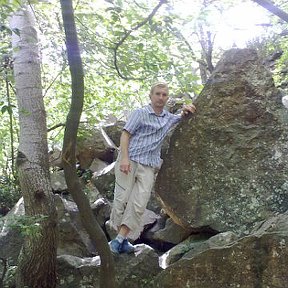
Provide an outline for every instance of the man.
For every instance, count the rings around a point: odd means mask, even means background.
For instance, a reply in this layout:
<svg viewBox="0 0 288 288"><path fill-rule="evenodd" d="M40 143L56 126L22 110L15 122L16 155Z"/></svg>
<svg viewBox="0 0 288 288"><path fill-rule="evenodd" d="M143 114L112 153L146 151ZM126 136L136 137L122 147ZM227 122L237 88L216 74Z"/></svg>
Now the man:
<svg viewBox="0 0 288 288"><path fill-rule="evenodd" d="M194 113L196 109L194 105L184 105L182 109L182 115L174 115L163 109L169 97L168 85L164 83L157 83L151 87L150 96L151 103L143 108L138 109L133 112L123 129L120 141L120 153L115 166L115 178L116 176L113 206L110 219L114 227L117 227L118 233L117 237L108 243L113 253L130 253L134 251L134 246L127 240L127 236L131 230L135 230L140 226L141 218L146 208L151 192L154 181L155 170L160 168L162 160L160 157L162 142L172 126L179 122L182 117L190 113Z"/></svg>

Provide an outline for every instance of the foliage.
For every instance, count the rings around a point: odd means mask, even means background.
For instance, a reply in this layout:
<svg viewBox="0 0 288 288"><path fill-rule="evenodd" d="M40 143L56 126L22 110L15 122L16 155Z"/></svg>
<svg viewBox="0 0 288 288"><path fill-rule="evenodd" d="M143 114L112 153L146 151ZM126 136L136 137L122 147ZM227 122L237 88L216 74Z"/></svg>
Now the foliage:
<svg viewBox="0 0 288 288"><path fill-rule="evenodd" d="M160 80L167 81L173 94L187 93L191 96L198 95L202 88L199 68L202 62L207 70L207 52L211 53L211 61L214 66L223 52L213 41L218 37L218 24L223 16L224 11L240 3L235 0L216 0L196 1L180 16L179 7L184 5L182 0L177 0L163 4L151 19L142 25L160 1L137 0L93 1L84 0L80 2L75 2L75 13L85 75L85 101L81 121L92 126L104 124L112 116L124 120L129 111L148 102L148 93L151 83ZM70 81L60 9L59 1L44 1L34 6L40 41L39 41L42 57L42 81L47 117L49 148L61 147L65 123L70 100ZM10 68L5 67L1 60L0 75L0 105L2 120L0 124L0 173L10 177L12 169L12 156L18 144L18 126L14 85ZM287 37L280 37L275 42L275 35L288 28L275 17L271 17L271 27L267 29L268 38L253 42L265 55L269 55L276 45L283 49L284 53L275 72L284 77L282 72L287 60ZM1 59L11 58L10 33L6 17L17 8L17 2L1 0L0 11L3 20L0 27L1 42L0 47ZM277 0L275 4L287 12L287 1ZM7 102L6 77L9 81L11 103ZM9 128L11 124L11 114L13 123L13 143L11 143L11 133ZM212 51L206 51L212 43Z"/></svg>
<svg viewBox="0 0 288 288"><path fill-rule="evenodd" d="M0 29L0 36L2 40L0 44L0 60L1 58L0 67L0 113L1 117L0 128L0 168L4 173L7 177L11 178L11 176L14 172L13 165L15 148L17 144L17 135L18 131L17 127L18 125L17 119L18 117L16 109L16 105L15 92L13 87L14 83L12 74L13 64L11 54L11 43L10 36L11 38L11 33L10 29L6 26L2 25Z"/></svg>
<svg viewBox="0 0 288 288"><path fill-rule="evenodd" d="M23 216L18 216L10 219L9 226L10 227L17 230L24 236L29 236L35 238L40 236L42 228L40 224L41 222L46 220L48 216L41 215L31 216L25 215L21 215Z"/></svg>
<svg viewBox="0 0 288 288"><path fill-rule="evenodd" d="M1 208L6 211L2 211L4 212L8 212L8 210L10 210L20 198L21 196L21 192L20 194L19 187L13 182L11 182L11 180L7 178L2 176L1 178L0 176L0 208Z"/></svg>
<svg viewBox="0 0 288 288"><path fill-rule="evenodd" d="M199 78L189 64L190 52L181 48L181 44L166 28L167 21L173 22L174 15L170 20L163 12L163 6L148 23L137 30L133 31L118 49L117 53L118 65L125 79L120 77L115 68L115 47L128 31L146 18L159 1L143 1L143 5L132 1L103 2L99 7L90 1L84 1L75 7L75 11L85 73L85 97L84 110L81 121L94 125L100 125L112 116L123 120L129 111L148 102L147 92L152 82L163 79L169 82L171 87L176 93L183 92L200 93L201 85L197 82ZM54 127L60 123L64 124L48 133L50 148L61 147L64 129L63 129L69 104L70 88L70 79L64 45L63 30L59 16L59 6L54 3L41 3L35 11L37 18L37 24L39 28L41 48L43 59L43 84L47 115L47 123L49 128Z"/></svg>
<svg viewBox="0 0 288 288"><path fill-rule="evenodd" d="M5 271L6 273L2 276L5 276L3 280L3 287L15 287L15 278L17 267L18 266L10 265L9 264L9 261L7 261L8 263L6 264L7 266L7 270Z"/></svg>
<svg viewBox="0 0 288 288"><path fill-rule="evenodd" d="M250 48L253 48L257 50L259 55L263 62L267 64L269 68L273 71L273 76L275 83L276 87L282 88L284 93L288 93L288 73L287 69L288 59L288 24L282 20L280 20L277 16L271 15L271 23L267 25L266 30L265 37L260 37L249 42L247 46ZM275 5L280 8L287 12L288 6L287 1L279 0L275 1Z"/></svg>

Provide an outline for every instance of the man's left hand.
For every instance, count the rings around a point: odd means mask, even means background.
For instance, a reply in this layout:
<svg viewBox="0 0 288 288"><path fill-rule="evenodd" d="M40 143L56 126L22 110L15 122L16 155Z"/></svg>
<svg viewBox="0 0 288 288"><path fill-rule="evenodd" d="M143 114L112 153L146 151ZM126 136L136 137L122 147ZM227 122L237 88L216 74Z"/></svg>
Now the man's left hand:
<svg viewBox="0 0 288 288"><path fill-rule="evenodd" d="M182 116L186 116L191 113L195 113L196 109L196 107L192 104L187 105L189 104L185 105L183 105L182 110Z"/></svg>

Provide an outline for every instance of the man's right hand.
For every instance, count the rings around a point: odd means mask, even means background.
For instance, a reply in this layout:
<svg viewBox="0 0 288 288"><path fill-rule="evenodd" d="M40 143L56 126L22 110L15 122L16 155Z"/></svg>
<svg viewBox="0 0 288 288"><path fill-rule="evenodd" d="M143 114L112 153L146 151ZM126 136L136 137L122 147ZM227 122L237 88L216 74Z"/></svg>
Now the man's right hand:
<svg viewBox="0 0 288 288"><path fill-rule="evenodd" d="M123 158L122 160L121 158L120 165L120 171L127 175L130 171L131 173L131 168L129 159Z"/></svg>

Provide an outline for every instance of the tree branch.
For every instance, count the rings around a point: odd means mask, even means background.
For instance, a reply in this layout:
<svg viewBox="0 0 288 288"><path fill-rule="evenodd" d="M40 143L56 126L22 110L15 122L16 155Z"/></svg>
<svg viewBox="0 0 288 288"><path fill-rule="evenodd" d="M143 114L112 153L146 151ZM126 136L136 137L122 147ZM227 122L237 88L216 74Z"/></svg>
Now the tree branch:
<svg viewBox="0 0 288 288"><path fill-rule="evenodd" d="M67 66L67 65L65 62L62 68L60 72L59 70L59 72L54 78L45 90L43 94L43 98L44 98L49 90L53 85L57 79L63 72L65 70Z"/></svg>
<svg viewBox="0 0 288 288"><path fill-rule="evenodd" d="M47 132L50 132L60 127L65 127L66 124L64 123L59 123L47 129Z"/></svg>
<svg viewBox="0 0 288 288"><path fill-rule="evenodd" d="M204 66L207 67L207 64L202 60L197 57L196 58L195 52L194 52L192 47L188 41L182 33L177 28L173 27L168 23L167 22L167 27L170 32L180 40L183 41L188 48L191 53L192 60L193 60L199 64Z"/></svg>
<svg viewBox="0 0 288 288"><path fill-rule="evenodd" d="M267 10L273 14L277 16L283 20L288 23L288 13L285 12L281 9L274 5L271 1L267 0L251 0L253 1Z"/></svg>
<svg viewBox="0 0 288 288"><path fill-rule="evenodd" d="M114 54L114 65L118 75L119 75L119 77L125 80L145 80L142 78L138 78L128 77L122 74L118 66L117 52L119 48L130 35L132 32L137 30L151 20L156 13L163 4L167 3L167 0L160 0L158 4L152 11L149 15L147 15L149 16L126 32L124 36L120 39L120 41L116 43L115 47L113 48Z"/></svg>

